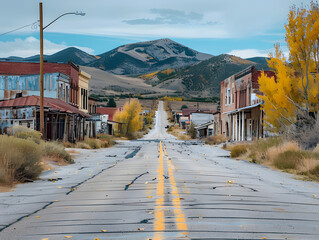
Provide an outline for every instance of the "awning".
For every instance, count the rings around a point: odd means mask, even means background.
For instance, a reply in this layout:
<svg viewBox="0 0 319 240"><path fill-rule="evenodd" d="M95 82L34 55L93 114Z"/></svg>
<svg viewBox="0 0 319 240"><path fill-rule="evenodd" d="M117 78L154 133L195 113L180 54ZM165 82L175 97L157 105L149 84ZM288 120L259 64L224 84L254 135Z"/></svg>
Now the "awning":
<svg viewBox="0 0 319 240"><path fill-rule="evenodd" d="M209 122L208 122L200 125L194 128L197 130L205 129L209 127L209 126L213 124L213 121Z"/></svg>
<svg viewBox="0 0 319 240"><path fill-rule="evenodd" d="M59 99L53 98L44 97L43 103L44 107L50 110L73 114L77 114L83 117L85 117L89 118L90 116L87 114L74 107L67 103ZM0 104L0 108L24 107L35 106L39 107L40 105L40 98L39 96L35 96L30 96L22 97L18 98L9 100L1 101Z"/></svg>
<svg viewBox="0 0 319 240"><path fill-rule="evenodd" d="M243 110L246 110L254 108L262 104L261 102L259 103L245 107L241 108L231 111L223 113L224 114L231 114L239 112Z"/></svg>

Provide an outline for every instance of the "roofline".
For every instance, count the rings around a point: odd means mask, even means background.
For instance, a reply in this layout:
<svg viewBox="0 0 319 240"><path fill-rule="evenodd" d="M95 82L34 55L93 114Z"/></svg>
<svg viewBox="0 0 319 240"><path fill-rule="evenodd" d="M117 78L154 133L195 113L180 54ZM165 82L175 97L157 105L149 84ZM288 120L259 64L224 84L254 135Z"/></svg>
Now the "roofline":
<svg viewBox="0 0 319 240"><path fill-rule="evenodd" d="M224 112L223 114L230 114L238 112L242 110L251 109L258 106L262 104L261 102L253 105L248 106L233 110L233 111Z"/></svg>

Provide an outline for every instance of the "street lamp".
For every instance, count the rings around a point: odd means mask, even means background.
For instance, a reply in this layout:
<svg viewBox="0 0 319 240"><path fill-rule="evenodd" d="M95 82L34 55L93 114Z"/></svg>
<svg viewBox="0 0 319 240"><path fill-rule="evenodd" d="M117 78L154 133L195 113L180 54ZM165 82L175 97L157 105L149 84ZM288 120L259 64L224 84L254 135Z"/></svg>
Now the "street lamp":
<svg viewBox="0 0 319 240"><path fill-rule="evenodd" d="M65 13L61 15L48 24L44 27L43 26L43 11L42 2L40 2L39 5L40 25L40 131L42 134L42 138L44 138L44 105L43 98L44 100L43 80L44 77L43 74L43 30L45 29L60 18L66 15L70 15L69 14L84 16L85 14L86 13L78 12L71 12Z"/></svg>

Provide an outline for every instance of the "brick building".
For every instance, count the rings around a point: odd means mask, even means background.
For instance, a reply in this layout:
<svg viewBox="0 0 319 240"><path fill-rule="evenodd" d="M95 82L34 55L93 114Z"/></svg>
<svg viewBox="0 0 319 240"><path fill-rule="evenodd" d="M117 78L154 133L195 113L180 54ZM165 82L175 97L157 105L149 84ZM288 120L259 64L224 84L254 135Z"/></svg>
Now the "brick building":
<svg viewBox="0 0 319 240"><path fill-rule="evenodd" d="M260 138L264 136L263 125L263 118L264 114L260 106L262 102L257 96L263 94L259 90L259 86L258 79L261 74L261 71L256 70L254 66L251 66L233 75L221 82L221 93L220 97L221 105L221 111L220 115L221 121L221 126L219 126L220 133L228 137L233 141L251 141ZM275 77L275 73L271 71L265 71L265 74L271 77Z"/></svg>
<svg viewBox="0 0 319 240"><path fill-rule="evenodd" d="M77 108L79 105L79 71L80 71L79 67L70 62L66 64L64 63L51 63L45 62L43 68L44 70L44 74L51 73L61 73L69 76L69 81L70 89L68 89L69 93L69 103ZM38 75L40 72L40 64L31 62L0 62L0 75L14 75L18 76L25 75ZM39 82L35 83L39 85Z"/></svg>

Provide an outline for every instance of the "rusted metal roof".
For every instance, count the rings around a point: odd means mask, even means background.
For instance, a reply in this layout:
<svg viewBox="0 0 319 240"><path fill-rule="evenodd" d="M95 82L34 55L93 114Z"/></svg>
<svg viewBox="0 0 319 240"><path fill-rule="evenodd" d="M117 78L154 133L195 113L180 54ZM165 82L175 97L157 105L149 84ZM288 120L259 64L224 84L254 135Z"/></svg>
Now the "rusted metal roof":
<svg viewBox="0 0 319 240"><path fill-rule="evenodd" d="M97 113L101 115L106 115L110 116L107 118L112 121L114 116L116 112L121 110L120 108L112 107L97 107Z"/></svg>
<svg viewBox="0 0 319 240"><path fill-rule="evenodd" d="M188 116L192 113L211 113L213 112L208 109L193 109L185 108L181 110L183 111L182 112L183 116Z"/></svg>
<svg viewBox="0 0 319 240"><path fill-rule="evenodd" d="M78 109L63 101L59 99L54 98L50 98L44 97L44 108L47 108L51 110L81 115L83 117L91 117ZM0 108L19 107L36 106L40 106L40 98L41 97L32 95L33 96L22 97L10 100L2 101L0 101Z"/></svg>

